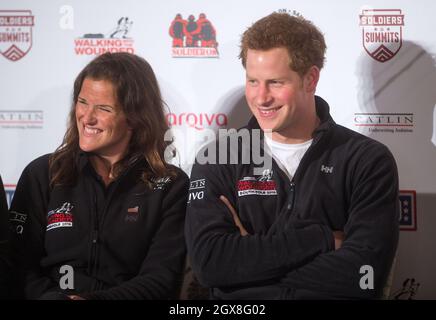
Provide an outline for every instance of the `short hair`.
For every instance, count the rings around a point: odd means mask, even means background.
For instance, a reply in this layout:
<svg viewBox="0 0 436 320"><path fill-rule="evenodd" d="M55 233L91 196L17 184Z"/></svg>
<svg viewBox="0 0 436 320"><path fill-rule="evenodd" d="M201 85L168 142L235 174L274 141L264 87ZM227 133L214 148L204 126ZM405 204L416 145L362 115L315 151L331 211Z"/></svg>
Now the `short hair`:
<svg viewBox="0 0 436 320"><path fill-rule="evenodd" d="M289 67L298 73L302 76L315 64L321 70L324 64L326 46L323 34L319 30L312 22L302 17L292 16L286 13L272 13L256 22L243 33L241 40L241 49L239 57L245 69L248 49L257 50L266 50L283 47L287 49L289 55L290 61Z"/></svg>

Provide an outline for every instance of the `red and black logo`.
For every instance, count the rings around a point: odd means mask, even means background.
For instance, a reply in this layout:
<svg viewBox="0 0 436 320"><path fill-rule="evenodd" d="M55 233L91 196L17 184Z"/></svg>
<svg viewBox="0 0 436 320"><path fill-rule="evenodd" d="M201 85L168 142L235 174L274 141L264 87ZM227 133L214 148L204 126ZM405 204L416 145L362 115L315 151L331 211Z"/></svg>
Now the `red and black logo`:
<svg viewBox="0 0 436 320"><path fill-rule="evenodd" d="M216 30L211 22L204 13L200 13L197 19L193 14L189 15L186 21L179 12L175 17L170 26L169 30L169 34L172 38L172 56L179 58L181 57L186 58L198 57L209 58L219 58L218 47L218 43L216 39Z"/></svg>
<svg viewBox="0 0 436 320"><path fill-rule="evenodd" d="M73 227L73 214L72 209L75 207L70 203L66 202L59 208L57 208L48 212L47 217L47 225L46 230L48 231L54 229L56 229L62 227Z"/></svg>
<svg viewBox="0 0 436 320"><path fill-rule="evenodd" d="M244 177L243 179L239 180L237 184L238 194L239 197L250 195L263 195L267 196L272 195L277 195L276 184L274 180L272 180L272 171L268 170L265 170L262 176L257 178L253 177Z"/></svg>

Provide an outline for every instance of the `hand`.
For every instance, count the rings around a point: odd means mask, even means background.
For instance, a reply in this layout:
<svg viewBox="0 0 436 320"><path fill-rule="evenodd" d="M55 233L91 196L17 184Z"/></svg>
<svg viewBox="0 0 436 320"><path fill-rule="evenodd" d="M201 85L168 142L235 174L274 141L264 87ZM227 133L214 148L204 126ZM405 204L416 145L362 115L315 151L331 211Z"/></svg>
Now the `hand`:
<svg viewBox="0 0 436 320"><path fill-rule="evenodd" d="M70 300L86 300L78 295L70 295L68 296Z"/></svg>
<svg viewBox="0 0 436 320"><path fill-rule="evenodd" d="M235 224L239 229L241 235L244 236L249 235L248 233L242 224L236 211L232 206L229 201L225 196L221 195L220 198L220 199L227 207L230 211L233 217Z"/></svg>
<svg viewBox="0 0 436 320"><path fill-rule="evenodd" d="M343 242L345 238L345 233L342 231L333 231L334 238L335 244L335 250L339 250L337 249L341 248Z"/></svg>

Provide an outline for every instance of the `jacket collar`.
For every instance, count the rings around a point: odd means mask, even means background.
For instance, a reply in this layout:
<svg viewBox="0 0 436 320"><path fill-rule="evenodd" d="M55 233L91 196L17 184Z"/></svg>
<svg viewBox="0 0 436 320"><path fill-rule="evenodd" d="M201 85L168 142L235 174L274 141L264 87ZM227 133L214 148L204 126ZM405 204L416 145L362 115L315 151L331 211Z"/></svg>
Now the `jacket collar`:
<svg viewBox="0 0 436 320"><path fill-rule="evenodd" d="M91 163L90 160L90 153L80 150L78 153L77 159L77 163L78 173L83 172L84 168L88 168L92 171L91 172L97 175L94 168ZM135 167L140 166L147 166L147 161L139 156L135 157L132 158L132 159L125 170L121 173L119 177L121 177L128 173L130 171Z"/></svg>
<svg viewBox="0 0 436 320"><path fill-rule="evenodd" d="M320 120L320 124L315 130L313 134L313 136L317 135L318 133L322 131L326 131L330 128L336 124L329 112L330 108L328 104L325 100L318 96L315 96L315 103L317 116L318 116Z"/></svg>

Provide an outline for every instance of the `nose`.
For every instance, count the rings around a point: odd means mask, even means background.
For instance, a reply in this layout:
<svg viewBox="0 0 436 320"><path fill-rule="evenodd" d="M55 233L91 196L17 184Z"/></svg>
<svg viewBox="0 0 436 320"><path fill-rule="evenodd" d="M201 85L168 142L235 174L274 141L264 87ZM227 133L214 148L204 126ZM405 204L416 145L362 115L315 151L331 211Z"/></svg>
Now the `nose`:
<svg viewBox="0 0 436 320"><path fill-rule="evenodd" d="M97 119L96 116L95 107L91 106L89 106L83 110L83 122L87 124L95 124Z"/></svg>
<svg viewBox="0 0 436 320"><path fill-rule="evenodd" d="M270 91L267 85L265 84L259 84L258 87L256 99L256 102L258 106L268 106L272 103L273 99Z"/></svg>

